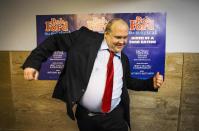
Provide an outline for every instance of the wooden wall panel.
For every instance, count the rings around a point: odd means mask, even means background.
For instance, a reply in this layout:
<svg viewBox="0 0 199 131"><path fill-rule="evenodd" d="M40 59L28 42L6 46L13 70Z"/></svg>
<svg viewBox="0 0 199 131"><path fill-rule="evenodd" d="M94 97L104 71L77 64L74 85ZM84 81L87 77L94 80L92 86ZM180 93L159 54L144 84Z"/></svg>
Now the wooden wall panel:
<svg viewBox="0 0 199 131"><path fill-rule="evenodd" d="M165 81L163 86L158 93L150 92L138 92L129 90L131 101L131 113L132 127L134 131L188 131L186 130L194 131L198 131L199 115L198 111L199 109L199 88L198 84L199 78L199 54L189 53L170 53L166 55ZM17 52L14 51L10 52L0 52L0 58L2 62L0 64L0 86L0 131L7 130L32 131L38 130L39 131L54 131L56 130L63 131L67 130L72 131L78 131L76 123L68 118L66 115L66 111L65 104L58 100L52 99L51 97L56 81L25 81L23 78L23 71L20 67L30 52Z"/></svg>
<svg viewBox="0 0 199 131"><path fill-rule="evenodd" d="M199 83L199 54L193 53L185 53L184 56L183 74L182 79L183 79L182 90L181 100L180 113L180 125L179 130L182 131L198 131L199 129Z"/></svg>
<svg viewBox="0 0 199 131"><path fill-rule="evenodd" d="M68 118L66 115L66 112L65 103L62 102L51 98L54 87L56 83L56 81L41 80L39 81L27 81L23 79L23 71L20 67L23 63L27 56L28 56L29 52L11 52L11 56L12 58L11 62L12 66L11 73L12 79L13 99L16 111L15 113L16 115L16 129L20 129L26 131L59 131L66 130L75 131L77 130L76 123Z"/></svg>
<svg viewBox="0 0 199 131"><path fill-rule="evenodd" d="M5 51L4 52L0 52L0 86L0 131L3 130L14 127L15 119L15 115L12 96L11 82L10 65L10 61L9 52Z"/></svg>
<svg viewBox="0 0 199 131"><path fill-rule="evenodd" d="M182 71L183 59L183 55L180 53L175 53L171 54L167 54L166 59L165 76L165 80L164 84L158 93L148 92L132 92L130 93L131 97L131 114L133 129L135 131L169 131L177 131L178 120L178 116L180 101L181 81Z"/></svg>

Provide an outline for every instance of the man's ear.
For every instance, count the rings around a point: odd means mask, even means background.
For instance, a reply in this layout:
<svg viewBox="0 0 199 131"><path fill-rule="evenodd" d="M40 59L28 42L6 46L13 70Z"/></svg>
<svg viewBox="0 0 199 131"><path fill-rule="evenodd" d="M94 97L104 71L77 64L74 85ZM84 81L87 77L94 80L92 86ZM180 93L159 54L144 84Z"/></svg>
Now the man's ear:
<svg viewBox="0 0 199 131"><path fill-rule="evenodd" d="M104 37L106 38L109 34L111 32L106 32L108 31L104 32Z"/></svg>

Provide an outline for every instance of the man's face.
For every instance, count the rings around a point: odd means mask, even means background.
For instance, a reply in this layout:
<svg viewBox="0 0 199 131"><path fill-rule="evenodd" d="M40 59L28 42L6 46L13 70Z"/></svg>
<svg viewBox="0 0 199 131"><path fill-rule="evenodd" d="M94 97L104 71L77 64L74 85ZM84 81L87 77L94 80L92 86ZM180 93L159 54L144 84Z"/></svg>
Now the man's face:
<svg viewBox="0 0 199 131"><path fill-rule="evenodd" d="M128 26L120 23L114 23L111 28L111 31L110 32L106 32L105 34L105 38L107 43L110 50L116 53L121 52L125 45L126 45L128 37Z"/></svg>

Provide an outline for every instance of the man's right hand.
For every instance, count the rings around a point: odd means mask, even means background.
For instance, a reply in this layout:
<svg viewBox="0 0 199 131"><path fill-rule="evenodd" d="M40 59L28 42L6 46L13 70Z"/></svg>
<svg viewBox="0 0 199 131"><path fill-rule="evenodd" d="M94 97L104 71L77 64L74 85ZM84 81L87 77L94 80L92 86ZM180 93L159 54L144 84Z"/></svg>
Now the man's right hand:
<svg viewBox="0 0 199 131"><path fill-rule="evenodd" d="M39 73L40 72L36 70L36 69L28 67L29 68L25 68L24 71L24 79L27 80L38 80Z"/></svg>

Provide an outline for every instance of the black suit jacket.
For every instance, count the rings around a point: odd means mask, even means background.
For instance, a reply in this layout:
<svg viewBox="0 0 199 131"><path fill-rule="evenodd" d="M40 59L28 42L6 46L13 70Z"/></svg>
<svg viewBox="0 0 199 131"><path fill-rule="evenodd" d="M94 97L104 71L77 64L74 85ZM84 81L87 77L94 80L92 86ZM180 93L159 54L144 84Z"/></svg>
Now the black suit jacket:
<svg viewBox="0 0 199 131"><path fill-rule="evenodd" d="M23 65L23 69L27 67L31 67L39 70L42 62L46 60L54 51L67 51L67 57L64 68L61 73L53 93L53 97L60 99L66 102L67 108L67 112L71 119L75 119L72 109L73 106L79 102L85 91L87 87L88 83L98 51L104 38L104 35L90 30L85 27L83 27L78 30L71 33L61 34L57 34L52 36L48 38L41 44L33 50ZM134 79L130 77L130 73L129 62L127 56L122 52L121 58L123 69L123 85L121 99L121 104L123 105L125 112L125 119L130 126L129 96L127 90L127 89L138 90L147 90L154 91L152 78L145 80Z"/></svg>

